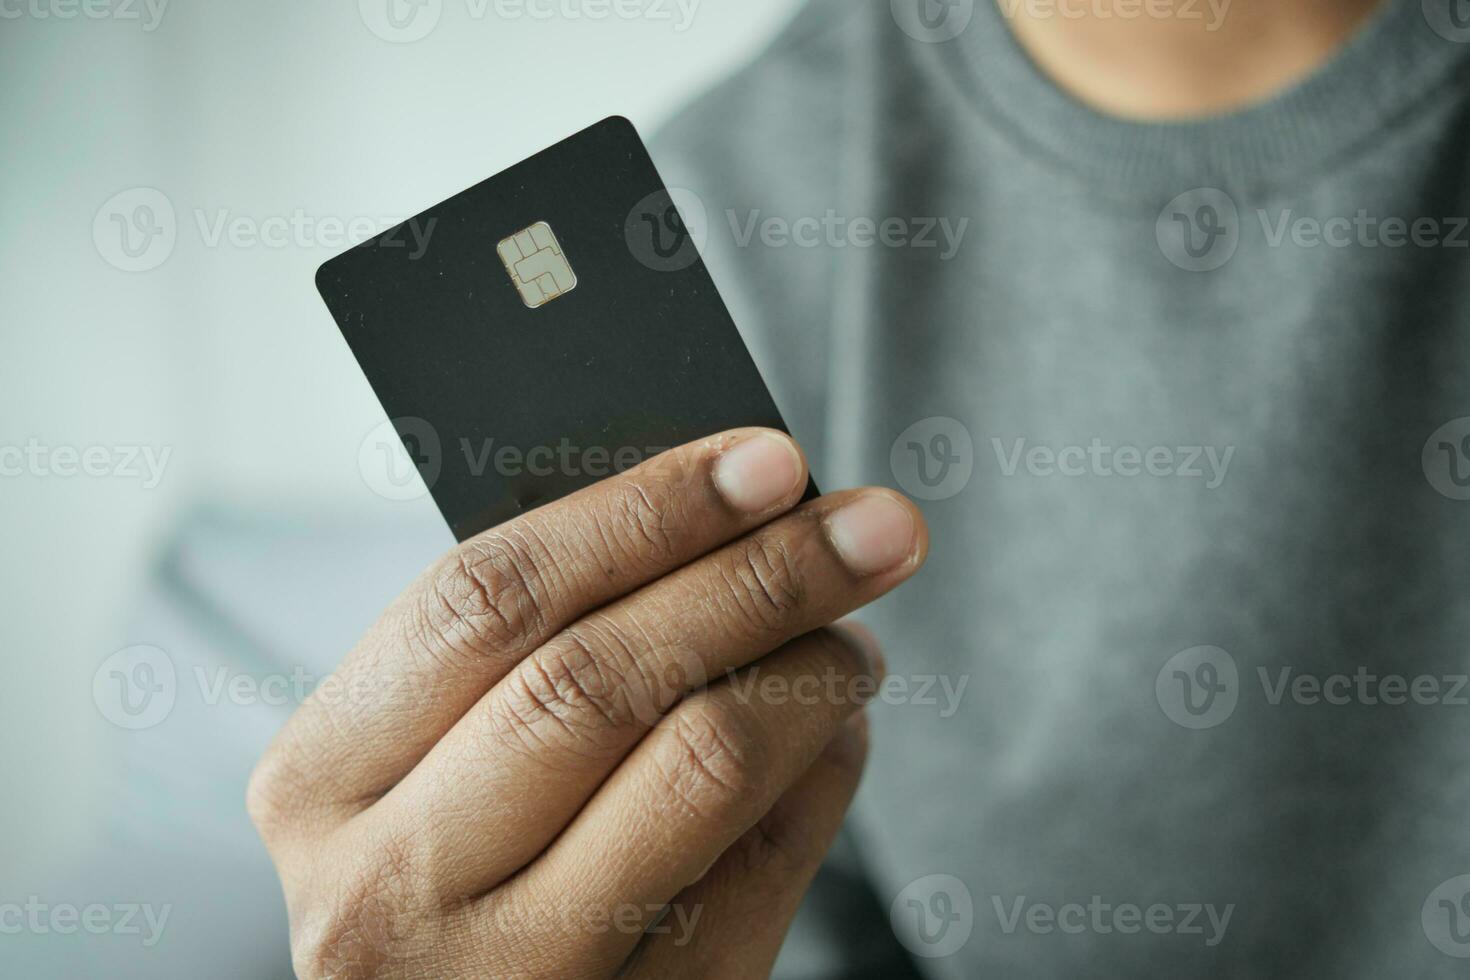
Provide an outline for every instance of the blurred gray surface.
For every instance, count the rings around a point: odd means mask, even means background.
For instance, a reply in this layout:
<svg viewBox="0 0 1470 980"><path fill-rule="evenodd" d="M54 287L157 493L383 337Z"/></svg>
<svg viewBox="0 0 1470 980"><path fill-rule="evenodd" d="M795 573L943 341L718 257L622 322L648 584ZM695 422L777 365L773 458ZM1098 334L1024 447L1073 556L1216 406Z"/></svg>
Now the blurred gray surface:
<svg viewBox="0 0 1470 980"><path fill-rule="evenodd" d="M168 910L159 942L146 947L143 935L24 933L2 939L7 975L33 977L260 977L290 975L284 908L273 868L244 811L244 787L255 761L291 711L298 695L327 674L396 593L452 541L440 522L367 525L211 510L198 513L183 523L144 587L130 635L166 653L179 681L167 716L144 730L114 729L101 770L106 781L97 788L107 803L90 815L99 843L56 856L44 875L18 890L52 903L148 904L159 918Z"/></svg>

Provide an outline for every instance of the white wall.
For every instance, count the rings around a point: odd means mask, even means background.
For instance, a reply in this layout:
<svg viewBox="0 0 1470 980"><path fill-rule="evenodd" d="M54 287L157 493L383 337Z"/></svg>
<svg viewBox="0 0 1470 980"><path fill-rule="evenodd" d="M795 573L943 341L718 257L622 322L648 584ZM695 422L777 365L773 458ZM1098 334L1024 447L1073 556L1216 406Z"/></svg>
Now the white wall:
<svg viewBox="0 0 1470 980"><path fill-rule="evenodd" d="M684 0L665 4L674 20L577 19L556 11L584 9L580 0L526 0L550 19L496 14L525 8L519 1L426 0L438 27L415 43L391 43L370 32L364 17L390 0L166 0L154 30L148 0L128 6L141 20L54 16L81 8L70 0L0 0L0 336L0 447L151 447L172 453L159 487L125 476L0 475L0 549L5 616L0 617L0 748L5 803L0 818L0 878L29 879L87 839L103 801L95 789L104 740L118 733L99 718L91 697L92 673L109 654L132 640L124 632L130 603L169 525L200 499L224 496L249 505L372 512L385 504L365 488L356 466L357 446L382 414L313 290L312 271L341 247L333 242L282 247L210 245L198 225L227 217L403 218L610 113L622 113L651 130L683 101L755 52L793 12L800 0ZM116 246L94 244L93 221L111 196L139 186L161 190L177 214L177 241L164 264L144 273L119 271Z"/></svg>

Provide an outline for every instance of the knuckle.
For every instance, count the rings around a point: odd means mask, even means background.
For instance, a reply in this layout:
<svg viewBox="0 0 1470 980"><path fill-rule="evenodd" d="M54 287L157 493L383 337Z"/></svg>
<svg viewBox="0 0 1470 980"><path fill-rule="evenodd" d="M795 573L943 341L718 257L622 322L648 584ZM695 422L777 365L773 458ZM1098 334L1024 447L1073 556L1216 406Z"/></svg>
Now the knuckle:
<svg viewBox="0 0 1470 980"><path fill-rule="evenodd" d="M423 876L414 869L404 845L390 841L372 850L372 860L349 862L346 866L329 870L319 867L320 877L304 897L299 914L293 917L291 952L296 975L306 978L364 978L398 974L412 957L415 942L433 911Z"/></svg>
<svg viewBox="0 0 1470 980"><path fill-rule="evenodd" d="M519 650L543 637L548 621L549 584L544 571L547 560L546 550L532 539L522 538L506 531L459 546L441 565L431 579L421 611L423 623L438 642L431 646L476 655L488 647L504 650Z"/></svg>
<svg viewBox="0 0 1470 980"><path fill-rule="evenodd" d="M806 588L796 557L789 542L775 534L760 534L748 538L737 547L726 575L736 607L753 629L762 634L778 634L784 631L805 600Z"/></svg>
<svg viewBox="0 0 1470 980"><path fill-rule="evenodd" d="M298 806L301 795L298 789L298 782L278 750L269 750L256 765L248 780L245 800L247 813L253 824L263 836L268 836L285 823L288 817Z"/></svg>
<svg viewBox="0 0 1470 980"><path fill-rule="evenodd" d="M660 473L657 477L632 476L614 485L610 505L612 516L610 527L621 540L622 550L642 556L653 562L667 562L678 554L688 526L688 514L681 490L683 482Z"/></svg>
<svg viewBox="0 0 1470 980"><path fill-rule="evenodd" d="M779 881L795 877L808 870L820 860L821 854L801 825L778 806L757 821L726 853L747 878L756 877Z"/></svg>
<svg viewBox="0 0 1470 980"><path fill-rule="evenodd" d="M814 645L823 667L832 672L839 680L846 681L861 677L872 677L874 672L868 661L868 656L857 645L858 641L852 638L840 629L828 627L815 631L808 635L808 640Z"/></svg>
<svg viewBox="0 0 1470 980"><path fill-rule="evenodd" d="M790 648L801 655L803 666L793 685L809 685L812 690L820 691L826 705L845 716L871 703L879 694L886 671L881 662L881 653L867 651L862 645L862 639L853 636L842 626L830 626L805 635Z"/></svg>
<svg viewBox="0 0 1470 980"><path fill-rule="evenodd" d="M759 773L763 771L761 746L735 718L732 712L711 710L708 705L703 710L678 713L673 719L667 751L659 761L660 774L677 803L697 816L707 819L743 812L755 798L759 785Z"/></svg>
<svg viewBox="0 0 1470 980"><path fill-rule="evenodd" d="M631 657L626 654L603 650L573 630L569 630L528 659L506 681L506 702L512 722L538 735L548 728L584 735L590 730L623 728L635 720L628 695Z"/></svg>
<svg viewBox="0 0 1470 980"><path fill-rule="evenodd" d="M293 928L291 955L295 975L306 980L326 980L330 978L366 978L381 975L381 961L361 933L359 912L335 908L330 910L314 910L305 915L299 925Z"/></svg>

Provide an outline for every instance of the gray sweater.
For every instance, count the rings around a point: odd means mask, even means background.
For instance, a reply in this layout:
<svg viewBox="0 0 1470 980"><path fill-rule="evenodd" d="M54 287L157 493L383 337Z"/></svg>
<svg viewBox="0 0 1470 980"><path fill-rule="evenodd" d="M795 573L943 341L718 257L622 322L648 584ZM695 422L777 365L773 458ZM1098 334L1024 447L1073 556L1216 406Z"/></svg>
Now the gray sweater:
<svg viewBox="0 0 1470 980"><path fill-rule="evenodd" d="M874 754L844 842L805 907L780 965L786 976L1077 977L1419 977L1464 975L1470 944L1470 574L1470 5L1461 0L1394 1L1322 71L1263 106L1199 123L1150 125L1106 119L1068 99L1030 65L990 1L927 4L927 21L910 1L814 0L765 55L675 120L654 147L667 181L682 188L714 273L825 487L882 482L919 497L934 533L932 559L917 579L864 614L885 643L894 678L873 710Z"/></svg>

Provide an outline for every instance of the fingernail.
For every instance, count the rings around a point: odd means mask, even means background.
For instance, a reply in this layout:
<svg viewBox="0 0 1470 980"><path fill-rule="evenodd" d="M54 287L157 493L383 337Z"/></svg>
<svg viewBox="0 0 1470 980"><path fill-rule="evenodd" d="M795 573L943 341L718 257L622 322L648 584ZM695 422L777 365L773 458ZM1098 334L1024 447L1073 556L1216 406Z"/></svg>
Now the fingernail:
<svg viewBox="0 0 1470 980"><path fill-rule="evenodd" d="M861 575L875 574L893 568L912 555L915 547L916 527L909 510L891 496L883 493L871 493L841 508L827 518L828 535L840 557L850 570Z"/></svg>
<svg viewBox="0 0 1470 980"><path fill-rule="evenodd" d="M723 453L716 462L713 472L714 483L721 494L735 509L751 513L764 511L792 495L802 474L802 465L798 451L789 438L772 433L762 433L743 441Z"/></svg>

